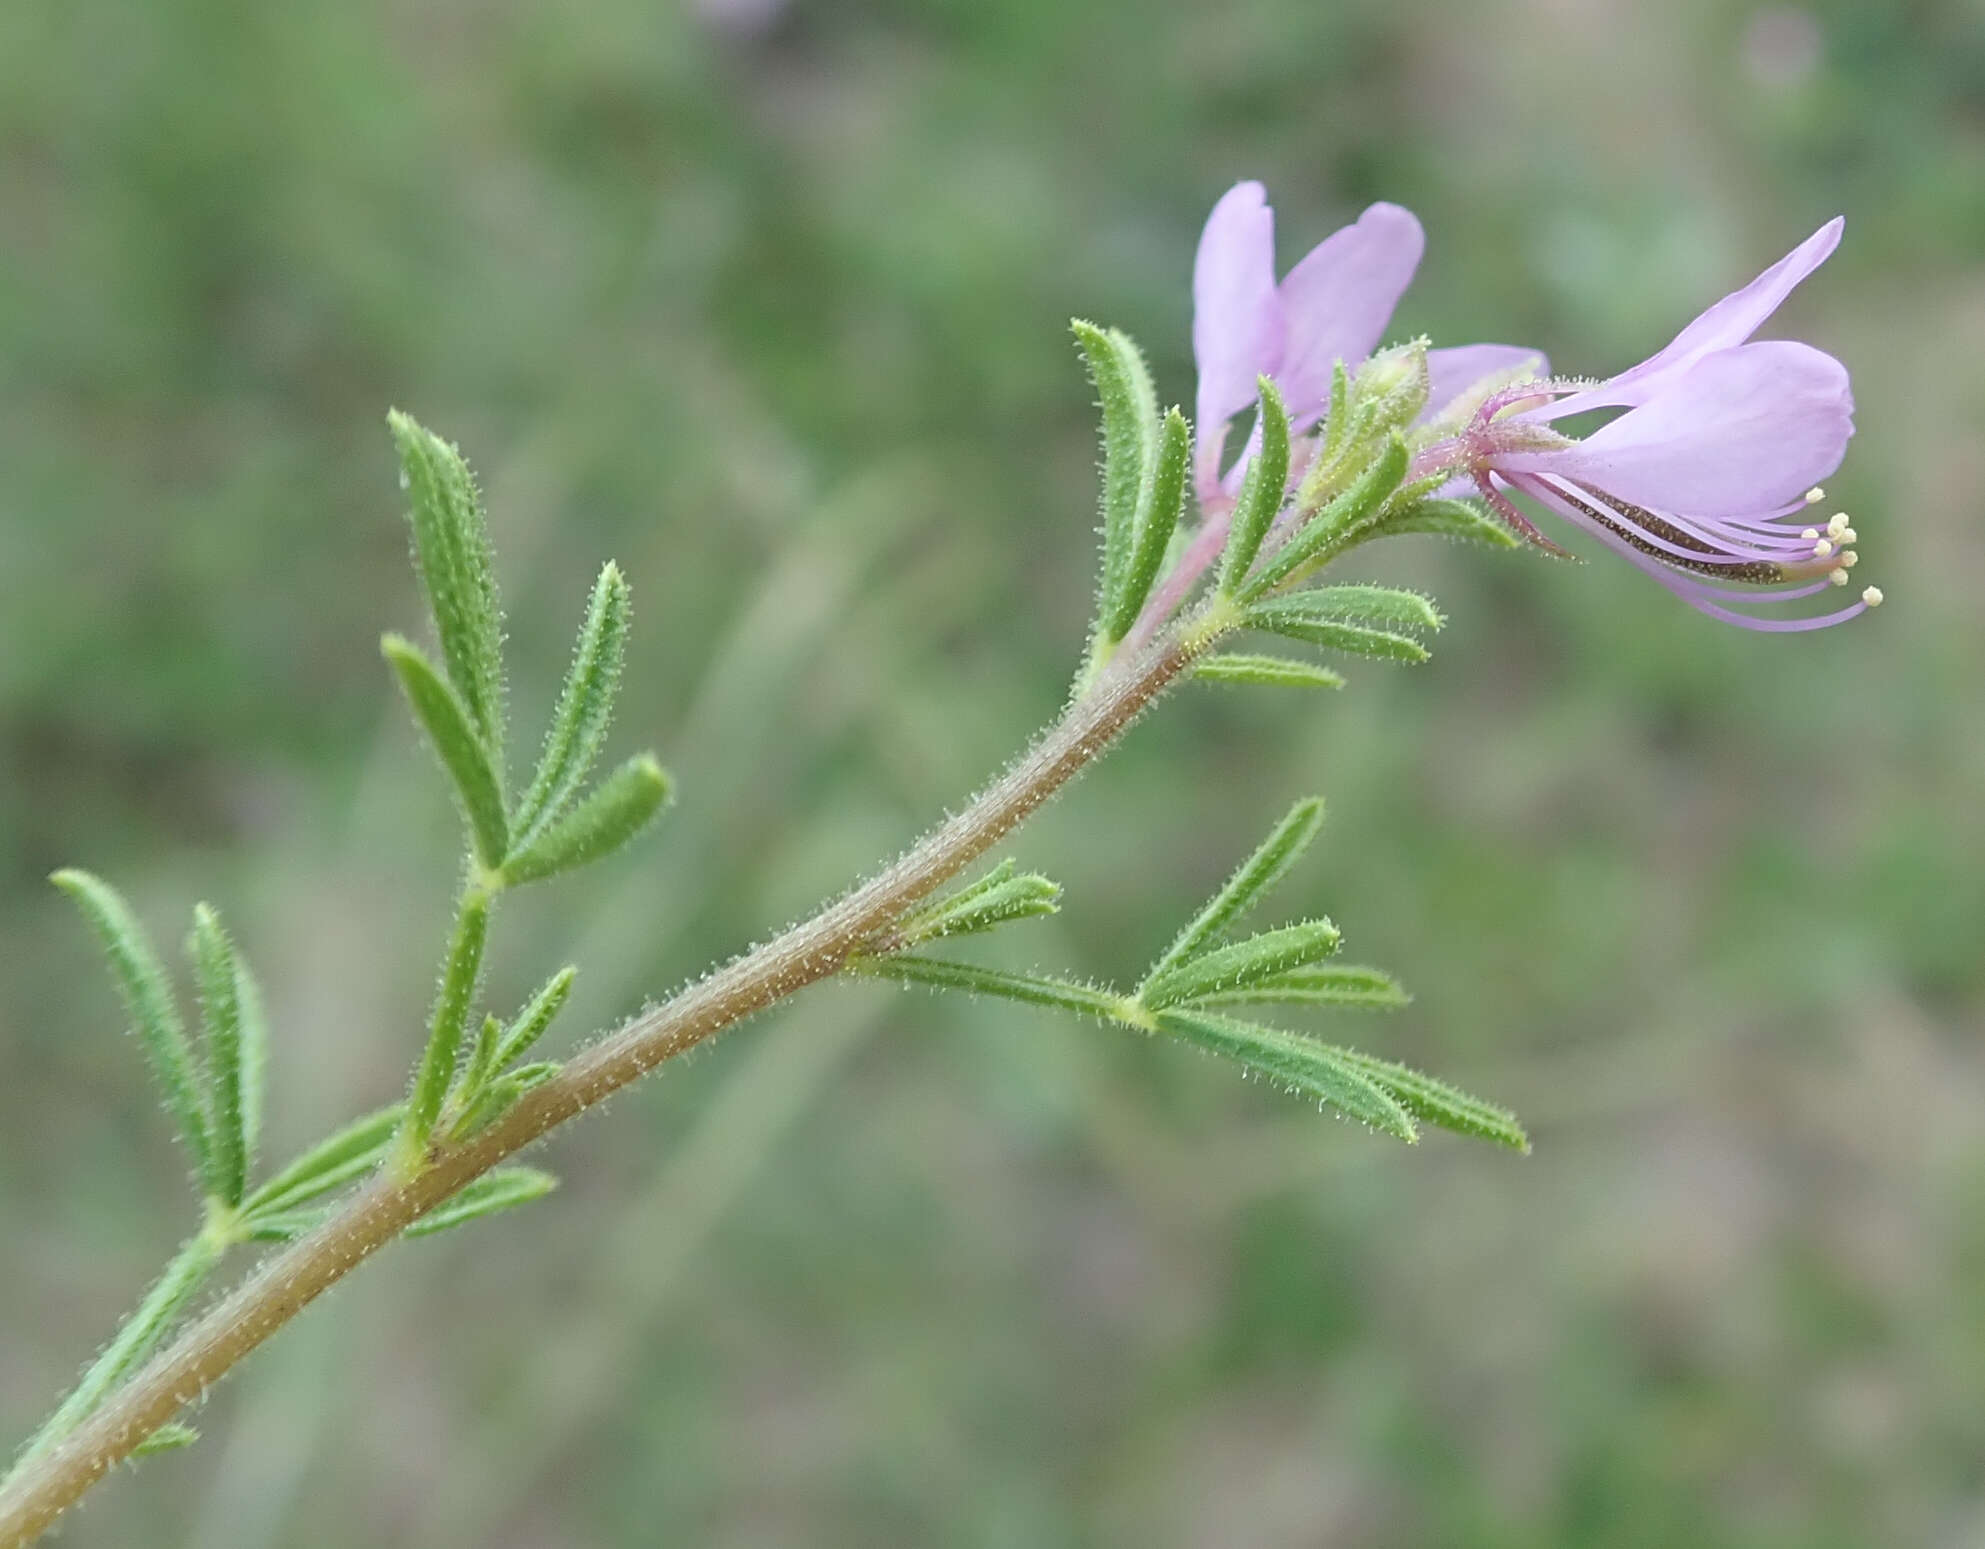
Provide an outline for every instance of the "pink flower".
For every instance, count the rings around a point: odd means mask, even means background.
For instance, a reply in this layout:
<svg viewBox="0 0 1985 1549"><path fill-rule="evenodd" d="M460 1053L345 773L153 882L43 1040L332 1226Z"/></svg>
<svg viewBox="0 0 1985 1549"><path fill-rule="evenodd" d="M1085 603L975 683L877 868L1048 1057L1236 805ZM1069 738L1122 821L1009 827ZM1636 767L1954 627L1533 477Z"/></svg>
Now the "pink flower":
<svg viewBox="0 0 1985 1549"><path fill-rule="evenodd" d="M1843 512L1821 527L1807 522L1807 507L1823 496L1817 485L1839 466L1853 429L1853 402L1845 366L1824 352L1794 341L1751 342L1751 337L1797 284L1835 249L1844 223L1836 218L1753 282L1703 312L1657 355L1599 384L1529 383L1492 393L1457 439L1458 459L1486 499L1527 538L1546 541L1506 496L1512 490L1608 544L1699 610L1745 628L1792 632L1837 624L1881 602L1881 592L1869 587L1854 604L1830 614L1785 618L1741 612L1727 604L1788 602L1848 584L1855 535ZM1569 416L1603 408L1627 411L1580 441L1569 440L1548 427Z"/></svg>
<svg viewBox="0 0 1985 1549"><path fill-rule="evenodd" d="M1255 403L1258 375L1274 379L1297 432L1313 426L1327 409L1334 366L1339 360L1354 371L1378 346L1424 251L1424 232L1411 212L1395 204L1377 203L1312 249L1277 285L1275 277L1273 215L1260 182L1237 183L1216 205L1205 226L1195 260L1193 343L1198 370L1196 484L1203 502L1222 491L1221 462L1228 420ZM1543 357L1535 351L1501 344L1429 350L1430 414L1482 378L1524 367L1544 371ZM1229 488L1238 482L1239 463L1226 477Z"/></svg>

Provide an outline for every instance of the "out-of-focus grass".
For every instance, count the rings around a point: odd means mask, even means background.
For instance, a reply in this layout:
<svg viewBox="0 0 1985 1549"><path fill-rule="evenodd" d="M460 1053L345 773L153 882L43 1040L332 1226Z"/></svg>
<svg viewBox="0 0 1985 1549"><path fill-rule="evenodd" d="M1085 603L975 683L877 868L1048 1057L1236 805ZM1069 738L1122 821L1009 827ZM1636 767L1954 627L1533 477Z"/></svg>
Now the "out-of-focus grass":
<svg viewBox="0 0 1985 1549"><path fill-rule="evenodd" d="M1891 606L1824 637L1762 641L1694 617L1630 572L1403 546L1367 568L1435 588L1455 619L1427 670L1365 668L1328 704L1190 691L1022 836L1017 852L1069 884L1069 912L1004 950L1087 973L1128 972L1294 794L1328 794L1327 838L1289 889L1414 985L1411 1011L1340 1032L1453 1073L1525 1112L1538 1146L1526 1163L1441 1139L1407 1153L1178 1053L1001 1009L829 987L558 1141L559 1202L379 1263L214 1400L201 1447L112 1484L67 1532L80 1544L1150 1543L1764 1546L1966 1541L1985 1529L1979 1393L1985 1382L1985 1067L1978 1050L1985 926L1979 416L1985 409L1985 28L1973 7L1462 4L795 4L762 33L725 7L76 5L0 12L0 1426L23 1433L187 1224L175 1160L82 936L40 877L77 861L126 883L162 935L197 894L229 911L278 1014L272 1129L285 1144L396 1088L411 1054L452 869L452 817L375 659L376 631L416 618L381 415L397 402L463 441L486 475L526 711L548 702L592 567L613 553L637 587L625 746L657 741L684 781L666 832L599 885L528 901L502 920L499 1001L572 953L584 968L573 1021L603 1022L811 904L953 803L1058 703L1089 597L1094 429L1061 319L1079 311L1137 332L1171 395L1190 397L1185 276L1203 210L1237 176L1269 181L1287 261L1372 197L1418 209L1431 245L1398 331L1535 341L1566 371L1614 370L1839 210L1848 241L1781 319L1853 367L1862 429L1834 491Z"/></svg>

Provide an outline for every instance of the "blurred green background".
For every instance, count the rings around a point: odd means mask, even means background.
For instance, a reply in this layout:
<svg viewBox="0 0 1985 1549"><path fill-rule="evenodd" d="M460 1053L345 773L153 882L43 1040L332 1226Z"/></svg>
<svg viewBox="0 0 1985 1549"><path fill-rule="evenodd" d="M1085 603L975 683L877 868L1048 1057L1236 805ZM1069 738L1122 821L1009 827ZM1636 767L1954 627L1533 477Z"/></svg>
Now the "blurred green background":
<svg viewBox="0 0 1985 1549"><path fill-rule="evenodd" d="M1985 767L1979 423L1985 392L1985 10L1972 0L1809 5L1044 0L240 6L209 0L23 0L0 11L0 1432L24 1434L191 1223L178 1160L83 929L42 878L70 861L114 877L169 942L197 896L222 906L258 965L278 1019L270 1126L284 1148L397 1091L414 1050L454 873L454 818L376 657L378 631L419 621L382 413L397 402L465 444L488 485L525 719L548 706L592 570L613 554L634 579L637 632L618 749L657 744L683 787L666 830L598 880L520 900L498 924L497 1005L570 957L584 970L568 1040L801 912L955 804L1056 708L1082 635L1092 564L1094 426L1063 320L1077 312L1129 327L1189 403L1187 273L1203 213L1240 176L1269 183L1286 263L1375 197L1418 210L1430 250L1394 331L1539 343L1567 371L1617 370L1840 210L1847 242L1778 320L1852 366L1861 431L1833 491L1890 606L1823 636L1759 639L1700 618L1619 563L1572 568L1406 540L1364 568L1436 590L1454 619L1425 670L1357 664L1341 697L1192 689L1024 832L1013 852L1068 884L1067 912L994 945L997 962L1127 975L1296 795L1325 791L1333 817L1281 906L1328 912L1419 995L1409 1012L1334 1030L1512 1103L1537 1139L1528 1161L1437 1135L1408 1152L1184 1053L1014 1010L828 985L635 1093L542 1151L565 1192L508 1220L383 1257L242 1372L201 1414L202 1444L105 1486L62 1539L82 1545L1952 1545L1985 1541Z"/></svg>

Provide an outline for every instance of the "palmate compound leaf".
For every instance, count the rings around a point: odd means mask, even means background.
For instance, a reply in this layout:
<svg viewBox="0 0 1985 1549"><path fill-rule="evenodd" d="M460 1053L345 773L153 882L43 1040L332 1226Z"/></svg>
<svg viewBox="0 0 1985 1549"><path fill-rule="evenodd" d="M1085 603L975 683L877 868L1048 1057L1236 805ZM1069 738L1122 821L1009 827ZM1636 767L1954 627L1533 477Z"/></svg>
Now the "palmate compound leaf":
<svg viewBox="0 0 1985 1549"><path fill-rule="evenodd" d="M1389 974L1367 966L1329 965L1301 968L1244 986L1232 987L1198 997L1193 1004L1201 1006L1255 1004L1276 1004L1390 1010L1408 1005L1412 998Z"/></svg>
<svg viewBox="0 0 1985 1549"><path fill-rule="evenodd" d="M1237 499L1219 573L1218 591L1231 596L1251 567L1270 528L1284 504L1290 456L1290 427L1282 398L1270 377L1258 377L1260 440Z"/></svg>
<svg viewBox="0 0 1985 1549"><path fill-rule="evenodd" d="M503 862L501 873L506 886L541 880L604 858L630 842L660 813L672 795L672 781L652 755L642 753L618 767L564 815L542 827L529 842Z"/></svg>
<svg viewBox="0 0 1985 1549"><path fill-rule="evenodd" d="M1104 460L1102 506L1103 559L1098 602L1099 633L1117 611L1130 569L1141 509L1145 506L1158 464L1159 424L1155 392L1141 353L1127 335L1079 319L1071 323L1100 401Z"/></svg>
<svg viewBox="0 0 1985 1549"><path fill-rule="evenodd" d="M1339 949L1341 936L1329 920L1314 920L1278 928L1185 959L1148 978L1138 991L1137 999L1152 1011L1193 1001L1209 995L1254 984L1327 957Z"/></svg>
<svg viewBox="0 0 1985 1549"><path fill-rule="evenodd" d="M1258 606L1257 611L1272 611L1286 617L1373 627L1439 631L1447 622L1430 598L1416 592L1368 584L1350 584L1314 588L1290 593Z"/></svg>
<svg viewBox="0 0 1985 1549"><path fill-rule="evenodd" d="M519 1166L495 1169L470 1183L455 1196L408 1227L405 1235L411 1238L432 1235L540 1199L557 1188L557 1177L540 1169Z"/></svg>
<svg viewBox="0 0 1985 1549"><path fill-rule="evenodd" d="M1191 449L1190 427L1176 407L1166 413L1160 432L1156 469L1145 501L1140 508L1131 557L1124 582L1106 624L1105 637L1112 642L1123 639L1131 630L1171 549L1181 513Z"/></svg>
<svg viewBox="0 0 1985 1549"><path fill-rule="evenodd" d="M618 568L609 561L597 579L537 770L514 815L521 847L527 847L540 824L557 817L594 764L605 739L619 685L629 620L630 596L628 585Z"/></svg>
<svg viewBox="0 0 1985 1549"><path fill-rule="evenodd" d="M194 926L187 943L199 986L210 1102L213 1194L229 1206L241 1202L252 1160L251 1116L259 1105L249 1090L259 1085L262 1064L254 1051L262 1037L248 1025L259 1016L259 1003L251 990L244 995L243 971L233 945L215 911L203 903L195 907Z"/></svg>
<svg viewBox="0 0 1985 1549"><path fill-rule="evenodd" d="M219 1194L223 1178L216 1172L209 1117L198 1079L198 1067L187 1038L171 983L140 923L118 890L86 871L67 869L54 873L51 880L74 899L99 936L141 1046L181 1134L204 1189Z"/></svg>
<svg viewBox="0 0 1985 1549"><path fill-rule="evenodd" d="M1299 800L1214 896L1184 928L1146 974L1146 985L1219 938L1227 928L1255 906L1300 858L1320 829L1326 808L1321 797Z"/></svg>
<svg viewBox="0 0 1985 1549"><path fill-rule="evenodd" d="M472 474L458 450L395 409L387 419L400 456L404 486L408 492L417 566L437 629L449 677L494 765L501 766L503 741L503 681L501 655L501 619L487 525Z"/></svg>
<svg viewBox="0 0 1985 1549"><path fill-rule="evenodd" d="M1414 1117L1451 1131L1489 1140L1527 1155L1530 1149L1529 1137L1513 1113L1472 1096L1419 1071L1354 1050L1333 1049L1334 1056L1385 1090Z"/></svg>
<svg viewBox="0 0 1985 1549"><path fill-rule="evenodd" d="M1342 1058L1341 1053L1303 1037L1215 1013L1177 1009L1158 1012L1159 1029L1212 1053L1234 1060L1287 1089L1331 1104L1352 1117L1412 1144L1418 1132L1406 1107L1366 1074Z"/></svg>
<svg viewBox="0 0 1985 1549"><path fill-rule="evenodd" d="M1016 920L1041 917L1057 912L1061 888L1042 874L1017 874L1014 862L1008 859L971 884L928 903L907 915L884 935L888 950L903 950L948 937L982 933Z"/></svg>
<svg viewBox="0 0 1985 1549"><path fill-rule="evenodd" d="M509 845L508 826L498 769L489 746L460 695L416 646L401 636L389 633L382 638L381 650L396 674L409 704L454 785L458 802L469 828L477 858L487 869L501 865Z"/></svg>
<svg viewBox="0 0 1985 1549"><path fill-rule="evenodd" d="M1351 485L1313 516L1233 594L1241 602L1252 602L1302 573L1313 561L1375 517L1404 480L1411 456L1404 440L1396 434L1388 439L1385 449Z"/></svg>
<svg viewBox="0 0 1985 1549"><path fill-rule="evenodd" d="M1191 671L1196 680L1217 683L1326 689L1343 688L1345 681L1342 675L1328 668L1294 659L1266 654L1220 653L1198 659Z"/></svg>
<svg viewBox="0 0 1985 1549"><path fill-rule="evenodd" d="M1319 619L1304 609L1284 607L1293 598L1277 598L1249 609L1244 619L1247 627L1334 650L1375 659L1417 664L1427 661L1431 654L1421 642L1406 634Z"/></svg>
<svg viewBox="0 0 1985 1549"><path fill-rule="evenodd" d="M1513 549L1526 546L1508 525L1475 503L1467 500L1432 498L1416 502L1394 515L1388 516L1383 525L1384 535L1424 533L1498 549Z"/></svg>
<svg viewBox="0 0 1985 1549"><path fill-rule="evenodd" d="M371 1171L381 1159L404 1117L405 1105L399 1102L361 1117L309 1148L250 1193L241 1206L244 1216L254 1219L296 1208L340 1188Z"/></svg>

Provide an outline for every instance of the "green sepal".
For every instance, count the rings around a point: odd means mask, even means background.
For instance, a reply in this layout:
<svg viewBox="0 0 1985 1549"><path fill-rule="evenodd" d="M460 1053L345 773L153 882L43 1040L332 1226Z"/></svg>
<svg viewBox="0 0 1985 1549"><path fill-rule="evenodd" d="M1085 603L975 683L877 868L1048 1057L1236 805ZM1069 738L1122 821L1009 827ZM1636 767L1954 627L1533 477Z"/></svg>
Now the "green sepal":
<svg viewBox="0 0 1985 1549"><path fill-rule="evenodd" d="M1209 682L1269 686L1335 689L1343 687L1345 680L1341 674L1321 666L1284 657L1262 654L1223 653L1200 658L1190 671L1195 679Z"/></svg>
<svg viewBox="0 0 1985 1549"><path fill-rule="evenodd" d="M503 739L501 623L489 534L473 476L459 451L396 409L387 415L408 491L417 565L430 605L449 676L493 761L500 764Z"/></svg>
<svg viewBox="0 0 1985 1549"><path fill-rule="evenodd" d="M1187 924L1146 974L1146 984L1200 951L1261 900L1302 855L1321 828L1325 807L1320 796L1298 801L1198 914Z"/></svg>
<svg viewBox="0 0 1985 1549"><path fill-rule="evenodd" d="M1169 1010L1158 1013L1158 1028L1207 1051L1234 1060L1293 1091L1329 1103L1355 1119L1412 1144L1419 1138L1411 1115L1398 1099L1344 1059L1341 1052L1290 1033L1217 1014L1197 1011Z"/></svg>
<svg viewBox="0 0 1985 1549"><path fill-rule="evenodd" d="M1261 444L1251 461L1235 506L1219 574L1218 591L1231 595L1246 575L1285 500L1290 454L1290 427L1282 397L1270 377L1258 377Z"/></svg>
<svg viewBox="0 0 1985 1549"><path fill-rule="evenodd" d="M1140 515L1157 468L1159 435L1155 392L1141 352L1127 335L1079 319L1071 322L1100 402L1104 461L1101 507L1103 550L1098 606L1099 636L1106 622L1115 616L1130 567Z"/></svg>
<svg viewBox="0 0 1985 1549"><path fill-rule="evenodd" d="M499 1042L492 1064L494 1070L505 1069L539 1040L566 1002L576 978L577 968L569 965L557 971L537 992L512 1021Z"/></svg>
<svg viewBox="0 0 1985 1549"><path fill-rule="evenodd" d="M497 1169L474 1180L453 1197L405 1229L409 1238L429 1236L544 1197L558 1187L555 1175L532 1167L509 1167Z"/></svg>
<svg viewBox="0 0 1985 1549"><path fill-rule="evenodd" d="M501 875L506 885L533 882L595 861L615 852L637 836L668 802L672 788L670 778L651 754L641 754L621 765L570 811L542 827L531 841L502 864Z"/></svg>
<svg viewBox="0 0 1985 1549"><path fill-rule="evenodd" d="M492 869L501 864L510 843L499 776L490 748L476 728L461 696L417 647L403 637L389 633L382 637L381 650L396 674L410 706L454 784L457 800L470 830L476 855L483 866Z"/></svg>
<svg viewBox="0 0 1985 1549"><path fill-rule="evenodd" d="M139 921L117 889L90 873L74 868L56 871L50 880L74 899L99 936L141 1046L186 1145L202 1187L213 1193L217 1182L209 1120L197 1076L196 1065L170 981Z"/></svg>
<svg viewBox="0 0 1985 1549"><path fill-rule="evenodd" d="M1335 460L1346 444L1350 427L1348 409L1351 395L1349 369L1340 358L1333 363L1330 393L1325 419L1322 445L1317 455L1317 467L1325 467Z"/></svg>
<svg viewBox="0 0 1985 1549"><path fill-rule="evenodd" d="M1009 859L970 885L917 910L884 935L892 950L904 950L946 937L981 933L1015 920L1057 913L1061 887L1042 874L1016 874L1014 863Z"/></svg>
<svg viewBox="0 0 1985 1549"><path fill-rule="evenodd" d="M1331 1050L1345 1064L1385 1090L1414 1117L1442 1128L1491 1141L1526 1155L1531 1149L1528 1135L1513 1113L1474 1097L1421 1072L1353 1050Z"/></svg>
<svg viewBox="0 0 1985 1549"><path fill-rule="evenodd" d="M195 1429L180 1422L166 1422L131 1449L130 1455L133 1459L151 1456L191 1446L200 1439L200 1433Z"/></svg>
<svg viewBox="0 0 1985 1549"><path fill-rule="evenodd" d="M241 1205L242 1216L251 1220L287 1210L328 1194L372 1170L380 1160L405 1114L405 1103L396 1103L360 1117L303 1152L248 1195Z"/></svg>
<svg viewBox="0 0 1985 1549"><path fill-rule="evenodd" d="M1275 598L1250 608L1244 621L1247 627L1330 649L1370 658L1416 664L1429 660L1431 652L1419 640L1394 632L1320 620L1301 608L1284 607L1296 598Z"/></svg>
<svg viewBox="0 0 1985 1549"><path fill-rule="evenodd" d="M1323 959L1339 949L1342 937L1329 920L1315 920L1279 928L1178 962L1149 977L1137 993L1137 1000L1152 1010L1191 1002L1226 991L1247 986Z"/></svg>
<svg viewBox="0 0 1985 1549"><path fill-rule="evenodd" d="M1198 1004L1284 1004L1368 1009L1397 1009L1410 1003L1412 997L1388 974L1369 967L1333 965L1298 969L1246 986L1200 997Z"/></svg>
<svg viewBox="0 0 1985 1549"><path fill-rule="evenodd" d="M1403 438L1396 434L1388 437L1384 449L1354 482L1301 527L1234 595L1239 601L1250 602L1298 575L1304 567L1377 515L1402 482L1410 462L1410 452Z"/></svg>
<svg viewBox="0 0 1985 1549"><path fill-rule="evenodd" d="M904 984L997 997L1112 1021L1124 1019L1125 1006L1120 998L1109 992L1075 982L1020 974L964 963L914 956L901 955L875 958L850 958L848 970L872 977L890 979Z"/></svg>
<svg viewBox="0 0 1985 1549"><path fill-rule="evenodd" d="M1186 421L1176 407L1167 412L1160 433L1156 469L1146 500L1140 510L1133 551L1125 579L1106 627L1106 638L1112 642L1122 640L1134 625L1156 580L1179 521L1186 484L1192 438Z"/></svg>
<svg viewBox="0 0 1985 1549"><path fill-rule="evenodd" d="M1527 545L1502 521L1472 501L1458 499L1437 498L1417 501L1382 523L1382 535L1425 533L1499 549L1517 549Z"/></svg>
<svg viewBox="0 0 1985 1549"><path fill-rule="evenodd" d="M1295 591L1260 604L1250 612L1273 612L1282 616L1359 625L1440 631L1447 622L1428 597L1414 592L1367 584L1350 584Z"/></svg>
<svg viewBox="0 0 1985 1549"><path fill-rule="evenodd" d="M212 1158L208 1192L226 1204L237 1205L242 1199L252 1161L252 1141L248 1132L248 1114L256 1105L247 1095L247 1086L260 1080L246 1051L241 973L238 956L216 913L205 902L197 905L186 949L194 964L202 1014L205 1060L208 1076Z"/></svg>
<svg viewBox="0 0 1985 1549"><path fill-rule="evenodd" d="M617 567L609 561L598 577L533 782L515 810L515 827L526 846L537 825L558 815L596 761L607 732L619 684L629 620L629 587Z"/></svg>

